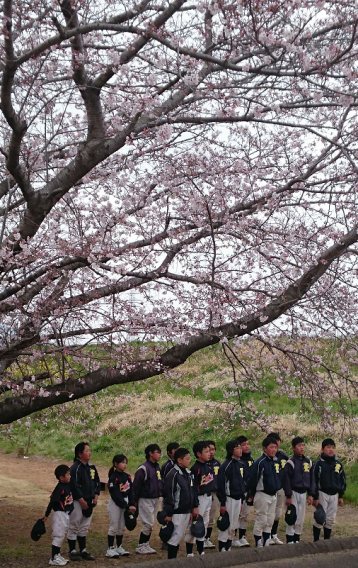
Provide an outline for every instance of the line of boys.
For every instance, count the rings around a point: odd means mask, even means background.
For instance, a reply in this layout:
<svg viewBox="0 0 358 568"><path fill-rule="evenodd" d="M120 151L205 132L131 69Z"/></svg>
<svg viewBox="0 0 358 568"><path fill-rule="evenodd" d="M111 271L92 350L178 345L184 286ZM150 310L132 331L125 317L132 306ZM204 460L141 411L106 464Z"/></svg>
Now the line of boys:
<svg viewBox="0 0 358 568"><path fill-rule="evenodd" d="M157 444L151 444L145 449L146 461L139 466L133 481L125 471L128 461L123 454L114 457L108 484L110 495L108 510L110 519L107 556L112 558L129 555L121 545L125 528L124 511L138 512L142 527L136 552L140 554L152 554L156 552L149 544L160 502L165 513L165 522L173 524L173 531L167 545L169 559L176 558L180 542L184 536L187 556L194 556L193 548L195 543L199 555L204 554L204 548L216 548L210 539L217 510L221 519L227 516L227 528L218 531L219 551L227 552L232 547L249 546L246 535L250 507L254 504L255 514L254 534L256 546L266 546L270 544L283 544L276 535L284 503L295 506L297 515L294 525L286 524L286 540L288 544L299 542L305 514L306 496L308 492L308 504L322 505L326 515L324 538L329 538L336 515L338 504L342 504L346 484L343 466L335 456L335 442L331 439L323 440L321 456L314 466L304 455L304 440L299 437L292 439L293 457L289 457L279 449L281 440L277 433L271 433L263 442L263 455L254 461L251 455L249 441L244 435L226 443L227 459L221 464L215 458L215 443L210 441L194 443L193 450L196 460L189 471L190 451L174 442L167 446L168 460L160 469L161 450ZM51 565L64 565L68 562L59 554L62 542L68 532L69 556L71 560L95 560L86 550L86 536L100 491L99 477L95 466L89 462L91 455L88 444L83 442L76 446L74 465L56 467L55 474L59 482L52 495L44 519L54 510L52 521L53 536ZM203 519L206 535L197 539L191 535L191 523L200 515ZM313 531L314 540L318 540L322 526L314 521ZM76 538L80 551L76 552Z"/></svg>

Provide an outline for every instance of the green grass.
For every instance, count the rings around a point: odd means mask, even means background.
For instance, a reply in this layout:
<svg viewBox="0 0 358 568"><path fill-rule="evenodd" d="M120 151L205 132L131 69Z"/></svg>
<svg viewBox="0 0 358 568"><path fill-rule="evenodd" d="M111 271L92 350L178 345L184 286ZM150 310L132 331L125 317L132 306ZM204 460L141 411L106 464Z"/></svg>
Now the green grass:
<svg viewBox="0 0 358 568"><path fill-rule="evenodd" d="M237 396L225 398L225 391L233 391L231 367L223 355L221 346L213 346L193 355L184 365L169 377L156 377L148 380L122 386L113 386L98 394L32 415L30 428L26 426L28 419L21 420L8 427L0 427L0 450L9 453L17 452L18 447L28 448L29 455L40 455L50 458L58 458L66 462L72 462L74 445L83 440L90 443L94 462L99 465L110 466L112 458L116 453L125 453L129 459L129 471L133 472L143 460L145 446L153 442L159 443L165 456L166 443L175 440L190 450L197 439L215 439L218 446L217 456L220 461L225 457L225 442L244 432L252 442L252 451L255 458L261 454L261 442L265 434L256 424L248 422L243 426L245 416L239 408L229 417L226 406L239 402ZM319 427L319 415L313 413L310 400L305 401L307 411L301 416L301 399L283 396L272 372L269 368L259 384L263 392L253 391L244 385L239 392L244 403L253 403L258 411L262 411L264 416L293 416L292 421L288 418L289 429L280 430L284 438L283 449L290 453L290 436L301 434L301 428L312 425L312 433L306 437L308 448L314 448L315 454L306 454L314 458L318 455L319 442L325 434ZM135 405L139 396L149 410L154 403L159 403L160 411L172 418L164 429L149 427L150 417L140 420L138 424L120 423L120 430L115 426L106 430L103 426L106 421L118 417L120 422L123 415L131 416L131 412L140 414ZM358 504L358 465L347 465L348 486L346 500ZM184 414L189 400L197 402L200 412ZM178 423L175 413L180 413L185 416ZM356 444L355 440L345 439L348 445ZM354 401L354 411L358 413L357 401ZM246 412L246 418L250 418L250 412Z"/></svg>

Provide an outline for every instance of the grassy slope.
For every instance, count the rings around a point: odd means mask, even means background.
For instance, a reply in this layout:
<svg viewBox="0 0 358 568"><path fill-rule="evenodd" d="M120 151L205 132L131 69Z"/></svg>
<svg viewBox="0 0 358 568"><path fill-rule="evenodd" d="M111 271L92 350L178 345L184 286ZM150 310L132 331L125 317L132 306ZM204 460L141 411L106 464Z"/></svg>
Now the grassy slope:
<svg viewBox="0 0 358 568"><path fill-rule="evenodd" d="M265 433L254 424L242 425L243 416L235 410L229 418L228 414L237 398L226 395L233 381L231 369L218 346L195 355L173 375L167 378L162 377L122 387L113 387L94 396L51 409L31 417L31 424L27 427L28 418L14 424L10 431L3 427L0 431L0 449L6 452L16 452L21 445L29 454L60 458L67 463L72 461L74 444L83 439L90 442L94 463L109 466L115 453L125 453L129 459L129 471L133 472L143 460L143 450L148 443L158 442L165 455L165 447L168 442L176 440L190 449L197 439L215 439L218 447L217 456L219 460L224 458L226 441L244 432L252 442L253 455L258 456L261 452L260 445ZM300 401L282 396L276 392L274 378L268 378L265 386L266 394L256 393L244 388L240 391L243 399L253 401L269 415L273 416L266 426L279 431L283 439L283 449L290 452L290 438L297 434L305 436L307 449L306 454L314 460L318 457L321 439L330 433L322 430L318 417L313 414L300 415ZM353 463L355 456L354 448L338 443L342 439L337 429L337 453L345 459L349 481L346 500L358 504L358 464Z"/></svg>

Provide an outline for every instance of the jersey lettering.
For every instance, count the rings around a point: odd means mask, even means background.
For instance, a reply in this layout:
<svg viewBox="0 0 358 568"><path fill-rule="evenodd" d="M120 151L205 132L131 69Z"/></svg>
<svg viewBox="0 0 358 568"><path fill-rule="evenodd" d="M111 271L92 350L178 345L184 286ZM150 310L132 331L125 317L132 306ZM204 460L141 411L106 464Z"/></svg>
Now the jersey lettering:
<svg viewBox="0 0 358 568"><path fill-rule="evenodd" d="M307 474L310 470L309 463L304 463L303 466L304 472L307 472Z"/></svg>
<svg viewBox="0 0 358 568"><path fill-rule="evenodd" d="M333 470L337 473L339 473L341 468L341 465L337 463L335 466L335 470Z"/></svg>
<svg viewBox="0 0 358 568"><path fill-rule="evenodd" d="M161 475L159 470L158 469L157 474L158 480L161 480Z"/></svg>
<svg viewBox="0 0 358 568"><path fill-rule="evenodd" d="M94 469L90 469L90 472L91 480L94 480L95 478L95 471Z"/></svg>
<svg viewBox="0 0 358 568"><path fill-rule="evenodd" d="M209 483L213 481L214 478L212 474L210 473L211 474L201 476L200 485L200 486L209 484Z"/></svg>
<svg viewBox="0 0 358 568"><path fill-rule="evenodd" d="M284 468L287 461L288 460L282 459L281 462L281 468L283 469Z"/></svg>
<svg viewBox="0 0 358 568"><path fill-rule="evenodd" d="M279 473L280 471L280 465L277 463L274 464L276 473Z"/></svg>
<svg viewBox="0 0 358 568"><path fill-rule="evenodd" d="M214 473L217 477L219 470L219 466L214 466Z"/></svg>
<svg viewBox="0 0 358 568"><path fill-rule="evenodd" d="M73 503L73 499L72 494L65 496L64 506L66 507L67 505L71 505Z"/></svg>
<svg viewBox="0 0 358 568"><path fill-rule="evenodd" d="M244 468L240 468L240 472L242 477L244 477Z"/></svg>
<svg viewBox="0 0 358 568"><path fill-rule="evenodd" d="M130 484L128 480L126 483L122 484L119 485L119 489L121 492L125 492L129 490L130 488Z"/></svg>

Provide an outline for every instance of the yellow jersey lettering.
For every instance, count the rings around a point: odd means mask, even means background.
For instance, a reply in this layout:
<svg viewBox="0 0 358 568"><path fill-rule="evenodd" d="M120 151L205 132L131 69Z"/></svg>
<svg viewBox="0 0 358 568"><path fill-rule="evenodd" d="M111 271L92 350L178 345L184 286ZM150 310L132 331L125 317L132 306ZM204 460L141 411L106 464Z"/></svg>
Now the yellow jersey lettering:
<svg viewBox="0 0 358 568"><path fill-rule="evenodd" d="M220 466L214 466L214 471L215 475L218 475L219 467Z"/></svg>
<svg viewBox="0 0 358 568"><path fill-rule="evenodd" d="M337 463L335 467L335 472L338 473L340 472L341 466L341 465Z"/></svg>
<svg viewBox="0 0 358 568"><path fill-rule="evenodd" d="M309 472L310 470L309 463L305 463L303 464L304 472Z"/></svg>
<svg viewBox="0 0 358 568"><path fill-rule="evenodd" d="M280 465L277 463L274 464L275 466L276 473L279 473L280 471Z"/></svg>
<svg viewBox="0 0 358 568"><path fill-rule="evenodd" d="M244 477L244 468L240 468L240 472L242 477Z"/></svg>
<svg viewBox="0 0 358 568"><path fill-rule="evenodd" d="M161 475L159 470L158 469L157 474L158 480L161 480Z"/></svg>
<svg viewBox="0 0 358 568"><path fill-rule="evenodd" d="M94 480L95 478L95 471L94 469L90 469L90 471L91 479Z"/></svg>
<svg viewBox="0 0 358 568"><path fill-rule="evenodd" d="M285 467L286 461L287 460L283 459L281 461L281 468L283 469Z"/></svg>

